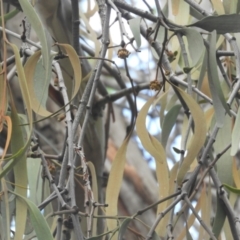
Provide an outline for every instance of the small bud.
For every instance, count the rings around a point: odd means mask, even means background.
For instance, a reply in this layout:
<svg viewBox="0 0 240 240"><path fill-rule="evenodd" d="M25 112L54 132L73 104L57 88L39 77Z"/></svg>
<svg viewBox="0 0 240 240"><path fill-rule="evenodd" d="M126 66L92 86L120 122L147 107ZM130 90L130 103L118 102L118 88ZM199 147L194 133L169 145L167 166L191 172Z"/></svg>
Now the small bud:
<svg viewBox="0 0 240 240"><path fill-rule="evenodd" d="M123 48L121 49L119 49L118 54L117 52L118 57L122 59L126 59L130 54L130 53L127 49Z"/></svg>
<svg viewBox="0 0 240 240"><path fill-rule="evenodd" d="M162 83L158 82L160 81L154 80L150 82L150 89L157 91L160 91L162 88Z"/></svg>

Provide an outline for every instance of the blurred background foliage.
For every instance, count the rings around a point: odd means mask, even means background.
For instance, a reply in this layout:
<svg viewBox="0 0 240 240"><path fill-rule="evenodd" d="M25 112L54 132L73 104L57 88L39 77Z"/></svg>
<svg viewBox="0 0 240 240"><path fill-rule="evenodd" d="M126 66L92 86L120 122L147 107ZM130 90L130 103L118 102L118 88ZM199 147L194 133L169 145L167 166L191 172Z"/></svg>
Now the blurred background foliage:
<svg viewBox="0 0 240 240"><path fill-rule="evenodd" d="M239 206L240 173L239 168L240 113L239 109L240 35L239 0L208 0L194 1L190 0L144 1L101 0L91 1L57 0L53 1L3 0L1 4L1 33L0 116L1 181L0 210L0 239L188 239L240 239Z"/></svg>

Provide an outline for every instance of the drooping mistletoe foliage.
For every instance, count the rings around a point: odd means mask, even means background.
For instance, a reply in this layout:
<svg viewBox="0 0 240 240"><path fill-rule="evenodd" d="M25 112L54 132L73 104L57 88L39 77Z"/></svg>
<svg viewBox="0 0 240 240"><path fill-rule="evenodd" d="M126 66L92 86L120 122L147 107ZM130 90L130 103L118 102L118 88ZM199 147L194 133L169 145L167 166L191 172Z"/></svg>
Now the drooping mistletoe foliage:
<svg viewBox="0 0 240 240"><path fill-rule="evenodd" d="M240 226L238 218L238 195L240 191L239 153L240 131L239 95L240 53L239 49L240 31L239 2L225 0L199 1L185 0L155 1L150 3L146 1L100 0L93 1L59 0L53 1L1 0L1 37L0 105L1 157L0 167L1 188L0 217L1 239L195 239L240 239ZM147 156L155 162L154 175L145 160ZM124 123L123 112L127 112L128 126ZM13 26L19 20L18 31ZM21 40L15 44L15 39Z"/></svg>

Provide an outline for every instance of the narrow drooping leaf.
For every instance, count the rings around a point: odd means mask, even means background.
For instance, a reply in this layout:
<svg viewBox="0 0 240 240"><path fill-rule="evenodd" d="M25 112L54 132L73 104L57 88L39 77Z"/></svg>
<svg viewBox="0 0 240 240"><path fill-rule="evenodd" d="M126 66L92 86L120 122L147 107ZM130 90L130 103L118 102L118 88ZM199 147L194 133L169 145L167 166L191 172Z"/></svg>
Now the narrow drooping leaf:
<svg viewBox="0 0 240 240"><path fill-rule="evenodd" d="M74 73L74 87L72 88L73 90L70 96L70 100L74 98L78 92L81 84L82 78L82 73L81 64L78 56L76 52L71 45L65 44L57 44L62 47L63 47L68 55L69 59L73 69Z"/></svg>
<svg viewBox="0 0 240 240"><path fill-rule="evenodd" d="M21 9L22 8L24 13L27 17L31 25L35 31L40 42L42 47L43 60L47 75L48 74L50 70L51 73L51 65L49 65L50 55L50 44L48 44L46 32L46 30L42 23L42 22L39 17L31 3L27 0L19 0L19 4L21 5Z"/></svg>
<svg viewBox="0 0 240 240"><path fill-rule="evenodd" d="M2 118L5 116L7 107L7 96L6 98L7 94L7 85L6 76L5 78L4 74L0 74L0 132L1 132L3 128L4 120ZM0 68L1 73L3 70L2 65Z"/></svg>
<svg viewBox="0 0 240 240"><path fill-rule="evenodd" d="M190 15L199 20L204 18L204 16L194 8L190 6Z"/></svg>
<svg viewBox="0 0 240 240"><path fill-rule="evenodd" d="M151 239L154 240L162 240L160 238L155 231L154 231Z"/></svg>
<svg viewBox="0 0 240 240"><path fill-rule="evenodd" d="M37 51L29 58L24 67L24 70L26 74L28 86L29 86L31 99L32 101L32 108L35 112L41 116L48 117L49 117L54 114L47 110L41 103L35 93L33 81L36 67L41 54L41 52ZM76 95L80 87L82 78L81 66L79 58L76 53L75 51L70 45L66 44L57 44L60 46L64 48L69 57L70 62L72 66L74 73L74 75L75 83L73 88L70 88L73 90L70 95L70 102ZM73 86L73 81L72 84Z"/></svg>
<svg viewBox="0 0 240 240"><path fill-rule="evenodd" d="M237 188L240 189L240 170L238 169L236 160L234 157L233 161L232 170L234 182Z"/></svg>
<svg viewBox="0 0 240 240"><path fill-rule="evenodd" d="M136 128L137 134L140 139L142 144L147 151L156 159L156 162L158 162L162 164L166 161L165 156L165 152L163 148L160 143L160 149L155 149L154 145L153 144L153 139L156 139L150 135L147 130L145 125L146 119L147 114L150 107L153 103L155 99L155 97L152 97L147 101L139 113L138 116L136 123Z"/></svg>
<svg viewBox="0 0 240 240"><path fill-rule="evenodd" d="M140 28L141 18L137 17L138 18L134 18L130 20L129 21L129 25L132 32L135 40L137 44L137 47L140 48L141 46L141 41Z"/></svg>
<svg viewBox="0 0 240 240"><path fill-rule="evenodd" d="M167 196L169 189L169 172L167 163L166 158L166 154L164 149L160 142L155 138L148 133L145 122L146 122L146 118L148 111L150 107L153 103L155 99L155 97L151 97L145 104L142 108L138 115L136 122L136 128L137 134L144 148L154 157L156 164L156 171L159 187L158 192L159 190L159 198L163 198ZM167 203L165 202L159 205L158 204L157 215L165 209ZM163 226L159 225L158 224L156 231L158 233L163 232L161 227Z"/></svg>
<svg viewBox="0 0 240 240"><path fill-rule="evenodd" d="M6 239L10 239L10 226L11 218L9 206L9 197L8 188L4 177L3 179L2 177L1 182L1 189L2 193L4 193L2 201L0 207L1 212L0 219L0 223L1 237Z"/></svg>
<svg viewBox="0 0 240 240"><path fill-rule="evenodd" d="M159 101L159 102L161 105L159 116L160 120L160 125L161 129L164 121L165 116L164 114L168 101L167 102L168 98L168 94L169 92L167 89L165 92ZM166 88L170 89L169 88L169 84L166 84Z"/></svg>
<svg viewBox="0 0 240 240"><path fill-rule="evenodd" d="M215 237L218 238L222 230L226 217L226 211L224 209L225 207L222 201L218 196L217 198L217 208L216 213L213 224L212 231Z"/></svg>
<svg viewBox="0 0 240 240"><path fill-rule="evenodd" d="M32 117L31 104L31 100L27 83L26 78L20 57L19 52L19 50L16 45L9 43L8 43L11 47L14 53L15 57L16 67L18 75L19 81L20 86L24 102L24 103L26 106L27 113L30 129L32 128Z"/></svg>
<svg viewBox="0 0 240 240"><path fill-rule="evenodd" d="M190 166L196 157L203 145L205 141L207 130L206 128L206 124L203 111L202 110L192 97L183 91L179 88L177 88L182 97L186 103L190 111L193 118L194 124L194 133L190 143L190 145L187 150L187 154L183 161L182 165L180 167L177 179L177 184L181 184L183 180L185 175L189 169Z"/></svg>
<svg viewBox="0 0 240 240"><path fill-rule="evenodd" d="M121 225L119 229L119 231L118 240L120 240L124 239L124 235L126 231L129 224L132 220L131 218L128 218L124 220Z"/></svg>
<svg viewBox="0 0 240 240"><path fill-rule="evenodd" d="M197 64L204 52L205 47L204 46L202 37L200 33L194 29L188 28L184 28L179 31L185 36L186 36L188 43L188 45L189 53L191 57L192 63L190 66L191 68L195 66Z"/></svg>
<svg viewBox="0 0 240 240"><path fill-rule="evenodd" d="M98 188L97 177L96 173L95 168L92 162L88 161L87 164L90 170L91 174L91 180L92 190L95 202L96 200L97 202L98 196ZM97 219L93 219L93 224L92 231L93 235L96 235L97 233Z"/></svg>
<svg viewBox="0 0 240 240"><path fill-rule="evenodd" d="M32 108L34 112L35 112L41 116L45 116L46 117L52 114L52 113L46 110L42 105L35 93L34 88L34 80L35 71L37 64L38 61L41 55L41 51L37 51L28 59L24 67L24 69L28 86L29 87L29 91L32 104Z"/></svg>
<svg viewBox="0 0 240 240"><path fill-rule="evenodd" d="M240 138L240 108L239 108L237 113L237 117L236 117L234 126L232 131L231 142L231 156L235 156L239 148Z"/></svg>
<svg viewBox="0 0 240 240"><path fill-rule="evenodd" d="M28 209L31 222L32 225L36 233L36 235L38 239L42 239L53 240L53 237L50 231L49 227L46 222L43 216L40 211L34 203L28 199L21 196L15 193L14 193L20 201L21 201L26 205Z"/></svg>
<svg viewBox="0 0 240 240"><path fill-rule="evenodd" d="M26 198L27 196L27 188L28 184L27 173L26 158L26 154L23 154L19 156L16 156L14 160L17 162L13 168L14 175L14 179L16 184L15 186L14 193ZM21 123L14 104L12 102L11 107L11 117L13 125L13 129L11 139L11 151L14 153L20 151L18 150L24 147L24 146L27 135L24 136L24 127L20 127ZM15 216L16 229L15 233L16 239L22 239L25 229L27 217L27 206L17 198L16 201L16 218Z"/></svg>
<svg viewBox="0 0 240 240"><path fill-rule="evenodd" d="M222 183L227 183L225 184L231 185L233 184L232 167L232 159L230 156L230 148L228 151L224 153L218 161L217 164L217 173L219 178ZM232 123L230 118L226 117L225 122L223 126L218 132L218 133L214 146L216 153L220 152L228 145L231 140L231 135L229 134L231 131L231 127ZM217 239L218 238L222 230L226 218L226 214L225 207L223 203L219 197L217 199L217 208L212 230Z"/></svg>
<svg viewBox="0 0 240 240"><path fill-rule="evenodd" d="M163 125L162 128L161 141L164 148L166 147L169 136L174 125L175 125L178 114L181 108L181 105L175 105L166 115L164 119Z"/></svg>
<svg viewBox="0 0 240 240"><path fill-rule="evenodd" d="M1 155L2 155L0 161L1 164L6 154L10 143L12 132L12 121L10 117L8 116L2 116L2 123L3 125L5 121L7 125L7 134L6 141L3 151Z"/></svg>
<svg viewBox="0 0 240 240"><path fill-rule="evenodd" d="M51 68L50 45L50 40L48 40L49 36L46 29L43 24L38 15L35 9L32 5L28 0L19 0L19 3L24 13L28 19L38 38L41 44L41 50L43 58L43 63L45 71L45 75L43 79L40 80L44 82L43 87L43 91L48 91L48 82L50 81L49 77L51 76L52 66ZM42 100L40 100L41 104Z"/></svg>
<svg viewBox="0 0 240 240"><path fill-rule="evenodd" d="M40 104L45 108L46 108L46 104L48 96L48 90L52 74L50 70L48 73L48 76L46 76L47 73L43 64L42 58L40 58L37 63L36 66L34 73L33 83L34 89L34 93ZM54 57L54 55L51 55L50 59L49 64L53 62L52 61Z"/></svg>
<svg viewBox="0 0 240 240"><path fill-rule="evenodd" d="M17 9L15 9L13 10L12 11L8 13L3 16L4 17L4 21L8 21L9 20L19 13L21 11ZM2 25L2 18L0 18L0 25Z"/></svg>
<svg viewBox="0 0 240 240"><path fill-rule="evenodd" d="M228 149L221 157L216 163L218 176L221 182L226 184L231 185L233 184L232 167L232 158L230 155L230 149ZM232 122L230 118L228 117L227 116L225 122L223 126L218 132L214 145L214 149L216 153L220 153L223 149L227 147L231 141L231 136L229 133L231 132Z"/></svg>
<svg viewBox="0 0 240 240"><path fill-rule="evenodd" d="M231 192L235 193L236 194L240 195L240 189L234 187L227 184L223 183L223 186L228 190Z"/></svg>
<svg viewBox="0 0 240 240"><path fill-rule="evenodd" d="M224 34L229 32L230 33L235 33L240 32L240 18L238 14L230 14L230 15L210 16L206 17L199 21L187 26L193 26L201 28L210 32L216 30L218 34Z"/></svg>
<svg viewBox="0 0 240 240"><path fill-rule="evenodd" d="M113 161L109 176L108 182L106 190L106 204L107 202L108 206L106 209L106 215L113 216L117 216L118 212L118 199L121 185L123 176L124 167L126 159L126 153L127 147L130 137L131 136L128 136L118 150L116 155ZM115 219L107 219L107 224L109 231L113 230L117 228L117 220ZM113 238L115 240L117 239L117 235L115 234L114 233Z"/></svg>
<svg viewBox="0 0 240 240"><path fill-rule="evenodd" d="M28 182L29 186L29 194L28 198L34 203L37 205L39 205L40 204L42 199L41 192L41 188L42 178L40 177L41 175L41 159L39 158L27 158L27 175L29 180L32 180Z"/></svg>
<svg viewBox="0 0 240 240"><path fill-rule="evenodd" d="M0 179L10 170L12 169L14 165L18 162L19 157L25 153L31 141L32 125L33 121L32 116L31 103L30 96L27 84L26 79L22 65L18 49L15 44L7 43L11 46L15 56L16 67L17 69L20 87L24 102L27 111L27 115L29 123L29 133L28 138L24 140L24 146L14 153L12 153L11 157L7 158L4 159L7 160L13 159L10 161L8 161L4 168L0 173ZM12 103L13 103L13 99L10 93L10 98Z"/></svg>
<svg viewBox="0 0 240 240"><path fill-rule="evenodd" d="M229 107L226 102L220 85L217 68L216 55L216 31L213 31L210 35L209 43L208 56L208 80L211 93L213 101L213 104L215 112L216 121L219 127L222 127L224 123L225 116L225 112L229 113L230 116Z"/></svg>

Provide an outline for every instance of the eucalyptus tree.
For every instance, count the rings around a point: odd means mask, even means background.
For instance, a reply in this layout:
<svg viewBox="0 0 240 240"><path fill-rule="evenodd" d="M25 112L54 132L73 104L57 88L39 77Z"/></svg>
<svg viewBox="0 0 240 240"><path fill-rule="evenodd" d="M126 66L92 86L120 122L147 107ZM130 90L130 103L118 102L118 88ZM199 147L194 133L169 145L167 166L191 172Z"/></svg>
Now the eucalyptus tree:
<svg viewBox="0 0 240 240"><path fill-rule="evenodd" d="M59 0L52 1L2 0L1 5L1 59L0 92L1 168L0 239L188 239L239 239L240 235L238 196L240 185L239 161L240 119L239 106L240 34L239 1L215 0L194 1L190 0L155 1L150 3L146 1L100 0L93 1Z"/></svg>

